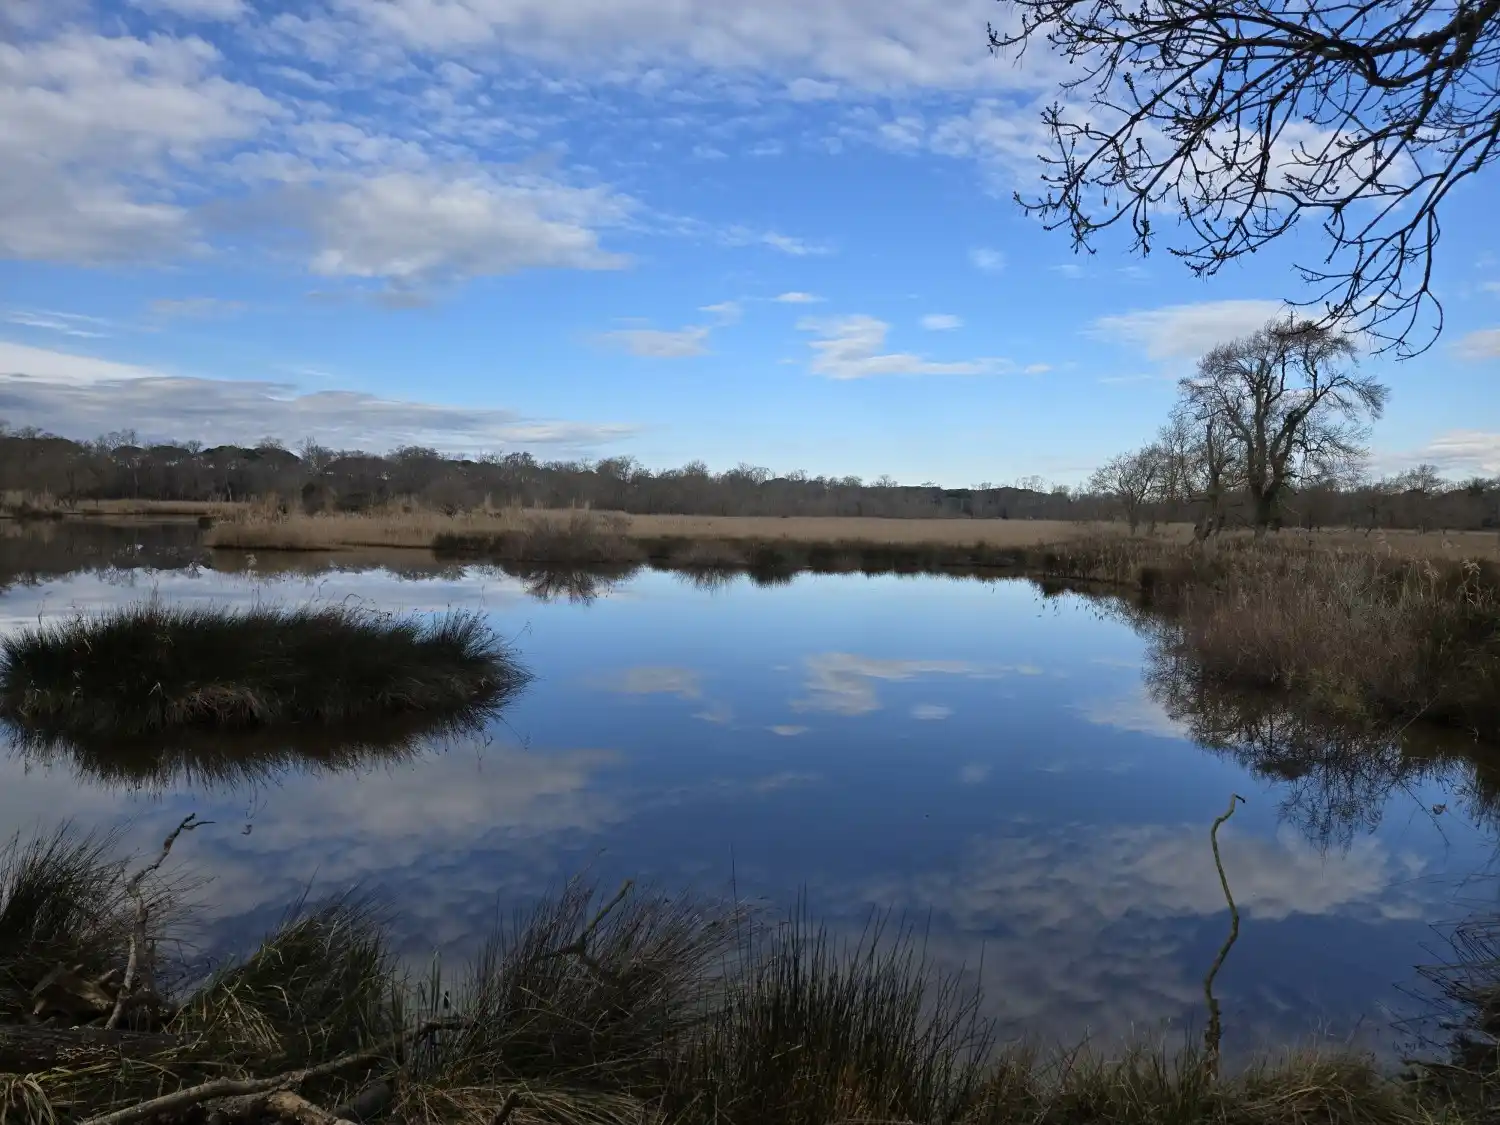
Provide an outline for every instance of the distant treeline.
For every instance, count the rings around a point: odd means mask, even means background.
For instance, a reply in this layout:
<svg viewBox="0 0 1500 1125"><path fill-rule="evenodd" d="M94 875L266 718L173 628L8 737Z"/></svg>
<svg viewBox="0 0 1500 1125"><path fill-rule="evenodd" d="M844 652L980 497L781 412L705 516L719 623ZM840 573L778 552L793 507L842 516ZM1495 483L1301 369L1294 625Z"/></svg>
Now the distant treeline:
<svg viewBox="0 0 1500 1125"><path fill-rule="evenodd" d="M651 471L626 456L591 461L539 461L527 452L449 458L432 449L410 446L379 455L361 451L337 451L306 441L294 452L270 438L250 447L196 443L144 445L128 432L85 442L0 424L0 492L46 498L63 506L94 500L239 502L271 499L291 510L361 512L406 499L450 514L487 505L556 508L579 506L646 514L1094 520L1118 518L1117 498L1031 479L1014 485L944 488L934 484L902 485L885 476L876 481L784 473L747 465L714 474L700 461L675 469ZM1322 485L1286 498L1283 519L1289 525L1453 529L1500 528L1500 478L1451 484L1428 470L1348 489ZM1188 506L1164 500L1151 506L1145 518L1164 522L1194 517ZM1249 521L1230 505L1229 523Z"/></svg>

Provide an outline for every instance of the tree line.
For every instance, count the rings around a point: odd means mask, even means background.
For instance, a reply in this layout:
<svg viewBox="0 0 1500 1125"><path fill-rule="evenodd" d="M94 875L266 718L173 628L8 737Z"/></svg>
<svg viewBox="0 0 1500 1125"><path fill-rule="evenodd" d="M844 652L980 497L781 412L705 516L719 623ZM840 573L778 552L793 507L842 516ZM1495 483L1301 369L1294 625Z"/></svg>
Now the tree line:
<svg viewBox="0 0 1500 1125"><path fill-rule="evenodd" d="M337 451L306 440L294 450L269 437L251 446L145 443L129 430L84 442L0 422L0 492L65 508L90 500L273 502L291 512L363 512L403 500L452 514L481 507L589 507L645 514L1094 520L1122 518L1133 525L1190 520L1206 535L1234 525L1481 529L1500 527L1500 479L1447 482L1429 465L1377 482L1358 478L1360 426L1343 416L1346 406L1376 402L1368 385L1324 374L1326 342L1289 352L1287 374L1317 375L1319 390L1310 400L1293 380L1274 396L1270 382L1251 380L1250 389L1262 398L1237 399L1237 342L1208 356L1158 438L1144 449L1112 458L1082 489L1053 485L1033 476L1010 485L958 488L783 473L744 464L716 474L701 462L655 472L624 456L596 461L539 460L525 452L449 458L430 448L406 446L382 455L358 450ZM1264 421L1264 449L1243 440L1246 418ZM1264 349L1272 337L1262 333L1255 346Z"/></svg>
<svg viewBox="0 0 1500 1125"><path fill-rule="evenodd" d="M189 501L229 502L271 499L288 510L364 512L398 501L410 501L451 514L488 505L555 508L582 506L636 513L768 516L956 517L1022 519L1105 518L1105 505L1034 477L1009 485L948 490L935 484L901 485L886 476L870 483L853 476L838 478L794 472L780 474L745 463L717 474L701 462L654 472L631 458L541 461L525 451L450 458L429 447L407 446L383 454L326 448L309 439L292 450L272 437L250 446L204 446L197 442L146 444L129 430L85 442L0 423L0 492L46 498L63 508L90 500Z"/></svg>

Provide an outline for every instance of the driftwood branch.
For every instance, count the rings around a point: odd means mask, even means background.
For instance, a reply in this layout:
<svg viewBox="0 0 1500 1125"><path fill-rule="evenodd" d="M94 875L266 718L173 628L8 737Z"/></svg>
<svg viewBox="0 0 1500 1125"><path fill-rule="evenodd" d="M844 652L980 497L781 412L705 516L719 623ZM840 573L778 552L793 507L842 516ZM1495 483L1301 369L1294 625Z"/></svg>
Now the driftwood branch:
<svg viewBox="0 0 1500 1125"><path fill-rule="evenodd" d="M573 955L602 980L613 984L618 976L609 970L588 952L588 943L601 923L628 895L633 887L633 880L626 879L613 898L602 907L574 941L544 955L547 959Z"/></svg>
<svg viewBox="0 0 1500 1125"><path fill-rule="evenodd" d="M461 1021L429 1021L410 1031L392 1036L369 1048L349 1053L320 1064L261 1078L217 1079L170 1093L112 1112L84 1119L79 1125L126 1125L219 1099L240 1098L290 1090L311 1080L340 1072L360 1064L377 1060L405 1042L419 1040L438 1031L465 1026ZM338 1120L329 1115L328 1120Z"/></svg>
<svg viewBox="0 0 1500 1125"><path fill-rule="evenodd" d="M518 1106L520 1101L520 1090L512 1089L505 1099L494 1117L492 1125L504 1125Z"/></svg>
<svg viewBox="0 0 1500 1125"><path fill-rule="evenodd" d="M1204 979L1204 991L1209 1013L1208 1025L1205 1031L1205 1048L1207 1063L1215 1072L1218 1065L1222 1032L1221 1010L1213 991L1213 983L1239 933L1240 919L1221 859L1217 836L1219 828L1231 818L1239 804L1244 803L1244 798L1234 793L1225 812L1214 820L1210 834L1213 857L1230 914L1231 929Z"/></svg>
<svg viewBox="0 0 1500 1125"><path fill-rule="evenodd" d="M125 891L136 907L129 943L127 963L123 980L117 993L114 1006L105 1024L106 1029L116 1028L131 1002L141 968L142 955L148 941L147 930L150 906L141 890L145 878L159 870L168 857L175 842L183 832L193 830L213 822L198 820L196 813L189 813L164 840L159 854L155 861L135 873L126 884Z"/></svg>

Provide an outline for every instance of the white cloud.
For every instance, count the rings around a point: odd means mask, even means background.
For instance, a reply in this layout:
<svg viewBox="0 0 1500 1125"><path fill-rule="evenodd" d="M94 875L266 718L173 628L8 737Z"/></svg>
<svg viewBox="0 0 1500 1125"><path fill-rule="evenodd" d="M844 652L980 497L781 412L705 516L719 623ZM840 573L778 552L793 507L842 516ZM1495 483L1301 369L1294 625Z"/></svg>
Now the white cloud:
<svg viewBox="0 0 1500 1125"><path fill-rule="evenodd" d="M989 248L974 248L969 251L969 259L975 267L985 272L992 273L999 273L1005 268L1006 262L1005 255L1001 251Z"/></svg>
<svg viewBox="0 0 1500 1125"><path fill-rule="evenodd" d="M698 310L714 316L721 325L728 325L737 322L742 314L742 308L739 302L730 300L704 306Z"/></svg>
<svg viewBox="0 0 1500 1125"><path fill-rule="evenodd" d="M1108 1042L1139 1041L1141 1029L1201 1018L1203 961L1193 920L1225 919L1225 903L1201 824L1106 824L1054 823L1044 832L1022 822L992 838L976 841L970 854L959 862L917 873L895 873L842 887L852 914L872 903L912 916L928 917L929 948L972 967L974 947L983 941L984 993L1000 999L1005 1029L1077 1042L1080 1035ZM1258 836L1229 826L1220 835L1224 866L1242 916L1264 925L1310 916L1367 925L1418 920L1440 905L1445 890L1421 878L1426 866L1410 852L1392 851L1383 840L1365 836L1337 855L1309 845L1295 832ZM960 780L974 785L986 778L983 765L961 771ZM1256 1040L1254 1029L1241 1025L1245 1043Z"/></svg>
<svg viewBox="0 0 1500 1125"><path fill-rule="evenodd" d="M1433 464L1450 477L1500 474L1500 433L1476 430L1454 430L1440 434L1419 448L1394 454L1388 454L1377 459L1385 470L1394 471L1425 463Z"/></svg>
<svg viewBox="0 0 1500 1125"><path fill-rule="evenodd" d="M1287 310L1284 302L1267 300L1225 300L1171 306L1103 317L1093 322L1092 331L1101 338L1142 348L1148 357L1155 360L1195 358L1217 345L1253 332Z"/></svg>
<svg viewBox="0 0 1500 1125"><path fill-rule="evenodd" d="M986 676L986 670L979 665L964 661L879 659L846 653L830 652L805 657L806 677L803 688L805 695L791 704L795 710L821 712L847 716L855 716L879 710L882 705L874 689L877 682L905 681L932 675L952 675L974 678Z"/></svg>
<svg viewBox="0 0 1500 1125"><path fill-rule="evenodd" d="M639 695L663 694L676 696L683 699L696 700L703 696L699 672L689 668L674 666L656 666L638 665L627 668L603 678L599 684L606 689L617 693Z"/></svg>
<svg viewBox="0 0 1500 1125"><path fill-rule="evenodd" d="M249 13L245 0L129 0L133 6L152 13L169 13L189 19L212 21L235 21Z"/></svg>
<svg viewBox="0 0 1500 1125"><path fill-rule="evenodd" d="M1075 710L1089 723L1111 727L1118 730L1167 738L1181 739L1187 737L1186 727L1168 716L1163 707L1139 688L1133 693L1117 697L1092 699L1075 706Z"/></svg>
<svg viewBox="0 0 1500 1125"><path fill-rule="evenodd" d="M640 74L658 70L701 72L706 70L779 79L779 88L796 100L824 100L837 96L843 86L882 92L904 87L967 88L1016 82L1022 75L990 58L983 32L986 19L996 18L987 0L920 0L874 7L859 0L767 0L751 8L726 6L716 0L578 0L565 4L535 0L343 0L338 9L351 15L363 36L388 39L428 53L491 52L501 49L576 72Z"/></svg>
<svg viewBox="0 0 1500 1125"><path fill-rule="evenodd" d="M960 317L950 314L935 314L923 315L921 322L923 328L934 331L943 331L957 329L963 325L963 321Z"/></svg>
<svg viewBox="0 0 1500 1125"><path fill-rule="evenodd" d="M866 314L831 320L803 320L798 327L816 333L820 338L809 342L816 355L809 367L814 373L841 380L887 375L974 375L1001 372L1014 368L1004 360L980 359L952 362L935 362L910 353L882 353L889 324Z"/></svg>
<svg viewBox="0 0 1500 1125"><path fill-rule="evenodd" d="M776 302L791 304L805 304L822 302L823 298L810 293L798 291L788 291L771 299Z"/></svg>
<svg viewBox="0 0 1500 1125"><path fill-rule="evenodd" d="M700 325L673 331L652 329L624 329L603 334L602 339L616 345L637 356L653 358L686 358L706 354L709 329Z"/></svg>
<svg viewBox="0 0 1500 1125"><path fill-rule="evenodd" d="M1500 327L1470 332L1455 342L1455 351L1460 357L1467 360L1480 360L1500 358Z"/></svg>
<svg viewBox="0 0 1500 1125"><path fill-rule="evenodd" d="M484 176L454 179L438 175L394 172L361 180L339 193L309 196L308 221L319 247L310 263L312 271L323 276L387 279L405 285L419 285L541 267L616 269L626 265L625 257L601 250L593 224L620 220L630 203L600 188L575 188L547 181L503 183Z"/></svg>
<svg viewBox="0 0 1500 1125"><path fill-rule="evenodd" d="M380 397L358 391L332 390L301 394L294 385L274 381L201 379L123 363L0 341L0 415L14 425L32 425L68 436L86 437L120 428L123 420L150 440L201 440L208 444L254 441L268 433L293 441L307 434L335 447L381 450L404 444L429 445L446 451L471 450L478 446L553 446L588 450L630 435L630 426L530 419L501 407L445 405Z"/></svg>
<svg viewBox="0 0 1500 1125"><path fill-rule="evenodd" d="M804 726L788 724L782 724L769 727L769 731L781 737L795 737L807 732L808 728Z"/></svg>
<svg viewBox="0 0 1500 1125"><path fill-rule="evenodd" d="M810 243L802 239L773 232L767 232L761 236L761 242L783 253L794 256L802 256L826 254L830 251L824 246Z"/></svg>
<svg viewBox="0 0 1500 1125"><path fill-rule="evenodd" d="M1053 272L1070 279L1082 278L1086 272L1083 266L1076 263L1062 263L1047 267Z"/></svg>
<svg viewBox="0 0 1500 1125"><path fill-rule="evenodd" d="M252 87L225 79L216 72L222 60L214 47L197 38L98 36L71 29L48 41L0 42L0 120L7 122L0 143L0 255L88 263L139 259L184 251L197 243L195 223L172 189L184 171L201 170L216 151L255 137L280 111L276 103Z"/></svg>
<svg viewBox="0 0 1500 1125"><path fill-rule="evenodd" d="M953 713L953 709L947 706L932 704L919 704L912 707L910 713L913 719L925 721L938 721L948 719Z"/></svg>

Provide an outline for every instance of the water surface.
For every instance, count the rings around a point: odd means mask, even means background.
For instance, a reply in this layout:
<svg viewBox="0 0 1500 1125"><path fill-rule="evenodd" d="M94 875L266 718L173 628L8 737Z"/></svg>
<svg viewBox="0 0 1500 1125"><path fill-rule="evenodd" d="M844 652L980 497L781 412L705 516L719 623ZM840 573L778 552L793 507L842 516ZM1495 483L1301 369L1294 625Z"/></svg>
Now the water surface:
<svg viewBox="0 0 1500 1125"><path fill-rule="evenodd" d="M229 948L252 940L310 885L315 896L357 886L379 891L396 910L399 936L412 956L470 951L497 915L582 870L750 899L783 914L804 890L813 914L854 935L880 910L910 919L934 958L977 974L1006 1033L1072 1043L1202 1025L1202 978L1227 930L1227 913L1208 845L1208 826L1236 792L1247 800L1221 834L1225 866L1243 915L1242 935L1217 982L1230 1047L1330 1034L1389 1047L1423 1006L1408 993L1437 942L1431 925L1491 905L1494 826L1485 778L1456 747L1439 744L1428 762L1395 745L1360 749L1257 703L1194 699L1154 658L1148 632L1080 594L1045 597L1031 582L805 575L786 585L700 584L649 571L613 583L541 582L409 556L360 570L358 560L214 557L196 546L195 530L53 526L0 536L0 629L152 596L227 605L355 598L391 611L483 610L538 677L521 699L480 735L315 765L274 758L239 772L181 766L131 779L64 754L0 756L0 834L49 828L62 817L90 826L124 825L128 844L145 849L189 810L217 823L187 838L173 862L212 878L201 890L204 948Z"/></svg>

